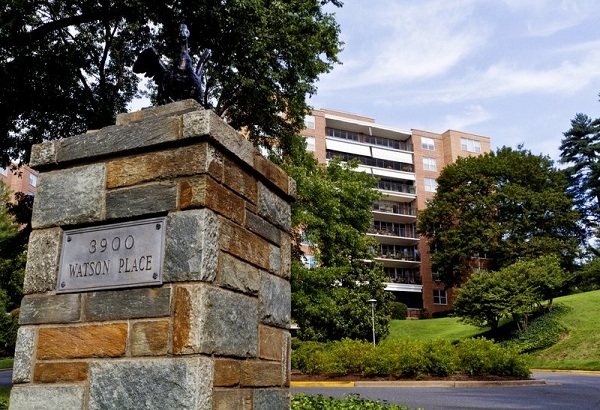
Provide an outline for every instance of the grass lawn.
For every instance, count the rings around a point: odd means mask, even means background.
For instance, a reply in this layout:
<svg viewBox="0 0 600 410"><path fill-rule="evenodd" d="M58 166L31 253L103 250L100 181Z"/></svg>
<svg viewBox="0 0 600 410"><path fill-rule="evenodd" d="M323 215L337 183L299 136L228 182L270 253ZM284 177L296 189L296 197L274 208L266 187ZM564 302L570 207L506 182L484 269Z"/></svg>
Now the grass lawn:
<svg viewBox="0 0 600 410"><path fill-rule="evenodd" d="M13 366L13 362L14 362L13 358L0 358L0 370L3 369L11 369Z"/></svg>
<svg viewBox="0 0 600 410"><path fill-rule="evenodd" d="M488 329L486 328L482 329L471 325L467 325L459 322L458 318L450 317L443 318L422 320L392 320L390 323L390 333L387 339L390 340L398 339L415 340L447 339L453 341L480 335Z"/></svg>
<svg viewBox="0 0 600 410"><path fill-rule="evenodd" d="M571 308L570 312L560 318L560 322L567 328L569 333L563 339L553 346L531 355L532 359L532 368L557 369L600 370L600 316L597 309L600 305L600 290L558 298L554 302L563 304Z"/></svg>
<svg viewBox="0 0 600 410"><path fill-rule="evenodd" d="M558 343L551 347L534 353L530 355L532 368L547 369L589 370L600 371L600 316L597 311L600 304L600 290L567 296L555 299L554 303L569 306L571 310L560 318L561 324L569 331ZM438 338L454 341L459 339L483 335L488 328L483 329L460 323L457 318L441 318L422 320L393 320L390 324L390 333L387 339L430 340Z"/></svg>

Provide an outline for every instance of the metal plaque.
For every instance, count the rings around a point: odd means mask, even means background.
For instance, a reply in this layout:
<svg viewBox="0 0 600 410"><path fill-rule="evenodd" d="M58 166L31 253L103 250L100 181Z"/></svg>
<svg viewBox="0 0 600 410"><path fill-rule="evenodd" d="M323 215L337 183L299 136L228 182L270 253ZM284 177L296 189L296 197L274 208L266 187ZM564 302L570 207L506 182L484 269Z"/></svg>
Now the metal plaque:
<svg viewBox="0 0 600 410"><path fill-rule="evenodd" d="M67 293L107 289L145 286L162 284L162 268L163 262L166 218L163 217L87 228L68 230L64 231L62 248L57 285L57 293Z"/></svg>

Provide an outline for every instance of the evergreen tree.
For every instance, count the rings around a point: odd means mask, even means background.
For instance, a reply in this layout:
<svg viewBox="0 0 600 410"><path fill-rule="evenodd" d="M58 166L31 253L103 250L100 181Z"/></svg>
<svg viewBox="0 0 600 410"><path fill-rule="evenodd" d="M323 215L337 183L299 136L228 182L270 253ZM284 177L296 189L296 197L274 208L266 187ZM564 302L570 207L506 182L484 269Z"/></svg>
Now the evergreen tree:
<svg viewBox="0 0 600 410"><path fill-rule="evenodd" d="M560 146L561 154L561 162L568 166L563 170L568 179L568 187L567 191L574 199L576 207L582 213L584 226L590 231L598 227L600 215L599 211L600 197L600 118L592 119L586 115L579 112L571 122L571 128L566 132Z"/></svg>

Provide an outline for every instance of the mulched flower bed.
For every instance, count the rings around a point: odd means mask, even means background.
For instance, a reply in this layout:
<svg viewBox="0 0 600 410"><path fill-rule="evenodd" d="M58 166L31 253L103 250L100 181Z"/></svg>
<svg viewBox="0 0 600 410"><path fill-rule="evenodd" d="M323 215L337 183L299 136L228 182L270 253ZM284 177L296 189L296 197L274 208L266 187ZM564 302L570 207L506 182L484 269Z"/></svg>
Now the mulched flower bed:
<svg viewBox="0 0 600 410"><path fill-rule="evenodd" d="M391 376L366 376L359 374L348 374L344 375L327 373L313 374L306 374L292 368L291 379L293 381L375 381L412 381L416 380L423 381L498 381L521 380L528 380L531 378L509 376L487 375L479 375L473 376L462 374L455 374L447 377L425 376L417 378L398 378Z"/></svg>

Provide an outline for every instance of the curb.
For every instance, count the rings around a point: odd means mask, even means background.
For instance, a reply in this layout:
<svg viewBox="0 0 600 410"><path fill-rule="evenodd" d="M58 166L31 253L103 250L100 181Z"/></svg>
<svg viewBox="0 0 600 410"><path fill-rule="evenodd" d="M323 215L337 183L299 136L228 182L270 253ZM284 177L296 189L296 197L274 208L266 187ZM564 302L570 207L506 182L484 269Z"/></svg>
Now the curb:
<svg viewBox="0 0 600 410"><path fill-rule="evenodd" d="M509 380L507 381L363 381L335 382L317 381L313 382L301 381L292 381L289 387L338 387L342 388L355 387L383 387L406 388L422 387L437 388L455 388L503 386L509 387L514 386L532 386L547 385L546 381L542 380Z"/></svg>
<svg viewBox="0 0 600 410"><path fill-rule="evenodd" d="M582 370L572 370L550 369L531 369L530 372L534 373L546 373L569 374L577 374L581 375L600 376L600 371Z"/></svg>

